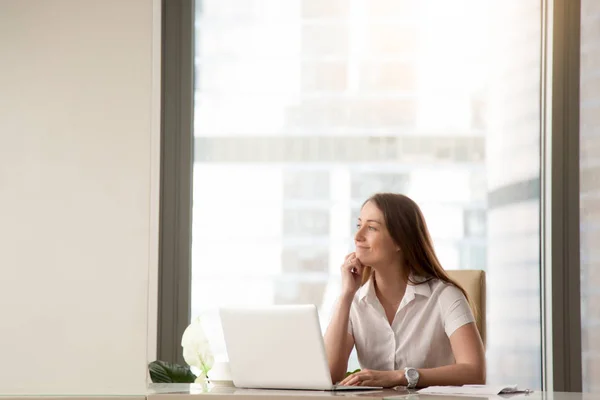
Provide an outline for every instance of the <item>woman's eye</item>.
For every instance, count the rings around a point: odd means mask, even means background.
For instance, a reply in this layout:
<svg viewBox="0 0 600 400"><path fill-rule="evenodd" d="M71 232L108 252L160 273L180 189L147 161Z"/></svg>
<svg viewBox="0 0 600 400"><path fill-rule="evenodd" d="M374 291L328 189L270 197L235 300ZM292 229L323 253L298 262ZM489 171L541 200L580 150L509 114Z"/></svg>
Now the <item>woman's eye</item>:
<svg viewBox="0 0 600 400"><path fill-rule="evenodd" d="M372 231L375 231L376 230L375 227L371 226L369 226L368 229Z"/></svg>
<svg viewBox="0 0 600 400"><path fill-rule="evenodd" d="M356 224L356 228L359 229L360 229L361 225L360 224Z"/></svg>

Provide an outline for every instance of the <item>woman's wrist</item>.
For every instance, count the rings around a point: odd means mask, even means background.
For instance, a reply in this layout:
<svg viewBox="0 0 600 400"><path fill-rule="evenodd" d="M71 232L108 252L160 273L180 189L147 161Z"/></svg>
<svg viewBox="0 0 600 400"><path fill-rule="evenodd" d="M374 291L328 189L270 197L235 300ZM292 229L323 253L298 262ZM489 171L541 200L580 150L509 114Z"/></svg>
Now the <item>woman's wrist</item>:
<svg viewBox="0 0 600 400"><path fill-rule="evenodd" d="M354 298L355 293L342 293L342 295L340 297L340 302L343 303L349 303L351 304Z"/></svg>
<svg viewBox="0 0 600 400"><path fill-rule="evenodd" d="M404 369L403 369L395 371L397 372L397 377L396 382L397 380L397 386L407 386L408 384L405 374L405 373Z"/></svg>

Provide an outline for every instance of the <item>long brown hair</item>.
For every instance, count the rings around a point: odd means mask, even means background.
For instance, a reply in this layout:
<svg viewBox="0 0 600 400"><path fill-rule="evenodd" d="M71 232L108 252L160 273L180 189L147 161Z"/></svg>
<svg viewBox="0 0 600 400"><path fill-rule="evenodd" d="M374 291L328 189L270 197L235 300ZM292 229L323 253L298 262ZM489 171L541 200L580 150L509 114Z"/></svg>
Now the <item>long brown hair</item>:
<svg viewBox="0 0 600 400"><path fill-rule="evenodd" d="M411 199L405 195L393 193L376 193L364 202L362 206L371 201L382 212L387 229L396 245L399 246L404 258L406 268L408 268L409 283L413 285L421 284L435 278L457 287L464 295L469 303L474 314L478 312L469 298L467 293L462 286L450 278L441 265L435 253L430 235L423 215L418 205ZM371 267L365 267L362 280L363 284L367 282L372 272ZM414 282L410 279L410 275L425 278L424 282Z"/></svg>

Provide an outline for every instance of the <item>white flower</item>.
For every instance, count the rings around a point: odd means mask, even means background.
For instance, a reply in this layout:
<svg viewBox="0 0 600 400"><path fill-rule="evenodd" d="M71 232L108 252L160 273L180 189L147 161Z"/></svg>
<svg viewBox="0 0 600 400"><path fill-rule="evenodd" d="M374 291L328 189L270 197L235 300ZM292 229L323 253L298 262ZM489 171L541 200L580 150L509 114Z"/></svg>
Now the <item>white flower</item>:
<svg viewBox="0 0 600 400"><path fill-rule="evenodd" d="M196 317L183 333L181 344L183 348L183 355L184 359L188 365L196 367L201 371L199 377L206 378L208 372L212 367L214 363L214 358L210 348L209 342L203 330L199 317Z"/></svg>

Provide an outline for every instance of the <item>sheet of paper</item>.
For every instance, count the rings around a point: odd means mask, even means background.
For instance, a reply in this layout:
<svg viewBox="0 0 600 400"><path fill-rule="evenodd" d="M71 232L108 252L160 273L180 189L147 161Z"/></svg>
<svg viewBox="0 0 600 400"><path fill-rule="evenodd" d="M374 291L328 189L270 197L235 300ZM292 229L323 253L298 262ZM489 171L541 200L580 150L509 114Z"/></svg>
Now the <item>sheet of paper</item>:
<svg viewBox="0 0 600 400"><path fill-rule="evenodd" d="M418 393L427 394L454 394L477 395L492 395L504 393L513 393L520 392L516 385L466 385L462 386L432 386L419 390Z"/></svg>

